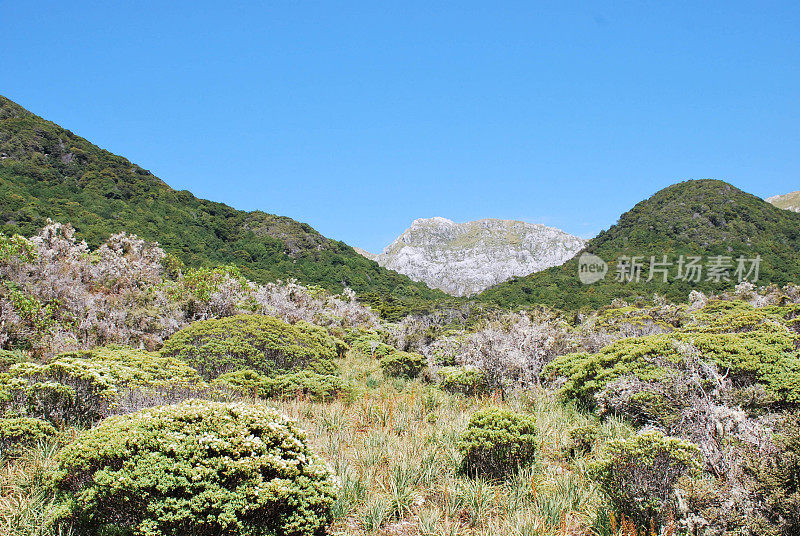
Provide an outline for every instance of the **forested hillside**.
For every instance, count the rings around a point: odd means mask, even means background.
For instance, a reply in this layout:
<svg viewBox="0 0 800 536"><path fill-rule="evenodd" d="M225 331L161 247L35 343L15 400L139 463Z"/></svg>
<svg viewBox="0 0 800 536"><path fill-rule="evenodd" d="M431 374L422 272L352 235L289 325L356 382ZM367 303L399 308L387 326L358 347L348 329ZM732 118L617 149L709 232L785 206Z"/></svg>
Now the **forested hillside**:
<svg viewBox="0 0 800 536"><path fill-rule="evenodd" d="M578 279L578 257L563 265L498 285L484 292L480 298L505 305L547 304L569 309L609 304L614 298L633 299L639 296L649 298L656 292L676 301L684 301L691 291L719 292L736 284L737 259L741 256L749 260L759 256L757 285L797 283L800 277L800 215L774 206L725 182L717 180L693 180L679 183L663 189L622 215L616 224L590 241L584 251L598 256L609 264L605 278L588 286ZM617 261L626 258L630 267L632 257L640 257L642 262L639 280L618 281ZM678 279L678 264L682 255L687 263L691 257L699 257L702 269L697 282L690 278ZM715 278L708 270L715 257L721 257L727 268L725 277ZM662 272L656 272L649 282L651 256L661 263L666 255L667 265L658 266L668 271L666 283Z"/></svg>
<svg viewBox="0 0 800 536"><path fill-rule="evenodd" d="M305 223L259 211L244 212L223 204L197 198L188 191L176 191L146 170L122 157L110 153L65 129L33 114L0 95L0 231L10 235L17 233L30 237L50 219L73 224L79 237L95 248L110 235L124 230L158 243L189 266L237 264L251 280L262 282L292 278L337 292L348 286L390 315L406 308L412 302L446 296L361 256L345 243L326 238Z"/></svg>

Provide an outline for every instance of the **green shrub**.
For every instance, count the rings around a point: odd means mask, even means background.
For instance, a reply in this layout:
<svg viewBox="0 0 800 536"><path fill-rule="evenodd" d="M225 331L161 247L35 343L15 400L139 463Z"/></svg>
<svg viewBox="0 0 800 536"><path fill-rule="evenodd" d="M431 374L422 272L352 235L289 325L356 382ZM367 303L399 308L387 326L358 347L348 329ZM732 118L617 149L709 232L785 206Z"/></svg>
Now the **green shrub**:
<svg viewBox="0 0 800 536"><path fill-rule="evenodd" d="M214 384L226 387L245 395L267 398L291 398L300 396L317 400L324 400L333 398L346 390L345 382L338 376L327 374L320 374L306 370L278 375L272 377L260 374L251 370L242 370L223 374L215 380Z"/></svg>
<svg viewBox="0 0 800 536"><path fill-rule="evenodd" d="M619 340L594 354L576 353L557 357L545 367L543 374L548 379L562 378L566 380L561 391L565 397L577 399L590 406L594 404L593 396L610 383L624 376L631 376L645 382L663 380L684 367L684 361L680 343L688 344L697 349L700 358L727 372L737 387L759 383L779 401L800 403L800 356L797 349L798 336L780 323L765 321L749 331L739 331L731 333L705 332L695 330Z"/></svg>
<svg viewBox="0 0 800 536"><path fill-rule="evenodd" d="M362 355L375 358L380 359L396 351L394 348L380 341L377 335L370 335L372 334L360 336L352 341L351 348Z"/></svg>
<svg viewBox="0 0 800 536"><path fill-rule="evenodd" d="M0 418L0 456L13 455L19 454L24 449L36 445L37 442L54 437L57 433L56 429L48 422L34 418Z"/></svg>
<svg viewBox="0 0 800 536"><path fill-rule="evenodd" d="M79 534L137 534L149 536L188 534L195 536L281 535L285 536L323 534L337 490L335 480L326 464L307 446L305 434L295 424L272 409L260 406L192 400L176 405L153 408L129 415L110 417L62 449L57 456L59 466L54 478L64 522L71 523Z"/></svg>
<svg viewBox="0 0 800 536"><path fill-rule="evenodd" d="M192 385L201 385L201 379L198 373L180 360L145 351L118 347L107 347L91 351L64 353L46 365L29 362L12 365L7 373L0 376L0 402L9 410L20 415L42 418L60 425L75 424L91 424L111 414L122 399L123 394L135 389L139 392L171 392Z"/></svg>
<svg viewBox="0 0 800 536"><path fill-rule="evenodd" d="M620 378L608 384L597 394L598 408L601 414L614 414L625 418L635 426L653 426L663 430L671 430L682 422L692 396L685 376L668 376L658 381L644 382L631 375Z"/></svg>
<svg viewBox="0 0 800 536"><path fill-rule="evenodd" d="M468 474L502 478L533 462L536 449L536 438L534 417L500 408L487 408L478 411L473 414L465 431L458 442L458 447L464 456L462 471Z"/></svg>
<svg viewBox="0 0 800 536"><path fill-rule="evenodd" d="M668 436L656 431L647 431L627 440L615 440L608 443L605 452L590 468L590 476L597 481L617 513L623 516L640 528L649 529L654 526L659 528L671 519L677 519L675 485L682 476L700 473L700 450L696 445Z"/></svg>
<svg viewBox="0 0 800 536"><path fill-rule="evenodd" d="M196 370L180 360L172 357L164 357L160 353L115 346L108 346L86 351L72 352L60 354L57 359L72 358L78 358L91 362L108 366L111 375L118 386L128 386L132 385L152 387L167 386L175 387L193 385L203 381Z"/></svg>
<svg viewBox="0 0 800 536"><path fill-rule="evenodd" d="M168 339L161 351L162 355L179 358L195 368L207 379L212 379L222 374L236 370L251 369L261 373L272 374L307 368L322 374L335 372L336 368L333 360L337 354L336 341L323 329L304 322L291 325L273 317L260 315L239 315L230 317L194 322Z"/></svg>
<svg viewBox="0 0 800 536"><path fill-rule="evenodd" d="M463 394L470 396L475 396L487 393L489 389L488 381L484 372L474 367L443 367L438 370L442 388L450 392Z"/></svg>
<svg viewBox="0 0 800 536"><path fill-rule="evenodd" d="M564 450L570 458L576 458L590 453L598 436L598 426L594 423L576 426L569 430L568 437Z"/></svg>
<svg viewBox="0 0 800 536"><path fill-rule="evenodd" d="M656 335L644 337L622 339L604 348L595 354L583 353L568 354L557 357L546 366L543 373L549 380L558 377L567 379L560 390L566 398L574 398L588 405L594 404L593 396L610 382L627 375L634 375L643 381L660 379L667 374L664 364L669 361L679 362L680 357L676 349L676 344L670 335Z"/></svg>
<svg viewBox="0 0 800 536"><path fill-rule="evenodd" d="M386 375L396 377L411 378L415 378L424 370L427 365L427 361L425 357L419 354L406 352L397 351L381 358L380 365Z"/></svg>
<svg viewBox="0 0 800 536"><path fill-rule="evenodd" d="M42 418L60 425L90 424L109 415L118 391L108 366L79 358L65 357L43 366L32 362L13 365L3 379L4 390L9 393L7 409L17 414Z"/></svg>

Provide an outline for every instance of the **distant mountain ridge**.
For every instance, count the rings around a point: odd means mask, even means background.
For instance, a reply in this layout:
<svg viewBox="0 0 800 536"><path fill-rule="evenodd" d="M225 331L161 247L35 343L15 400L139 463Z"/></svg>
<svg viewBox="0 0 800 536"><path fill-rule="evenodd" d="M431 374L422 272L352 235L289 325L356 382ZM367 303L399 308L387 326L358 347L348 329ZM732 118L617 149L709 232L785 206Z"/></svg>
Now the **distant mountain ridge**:
<svg viewBox="0 0 800 536"><path fill-rule="evenodd" d="M513 277L526 275L565 262L583 248L585 241L558 229L542 225L510 220L485 219L462 223L456 223L441 216L417 220L376 258L379 265L409 276L412 280L424 282L430 287L440 289L455 296L469 296Z"/></svg>
<svg viewBox="0 0 800 536"><path fill-rule="evenodd" d="M800 212L800 191L796 191L785 194L777 195L764 199L766 201L779 208L796 212Z"/></svg>
<svg viewBox="0 0 800 536"><path fill-rule="evenodd" d="M391 298L393 310L404 300L440 299L446 296L400 274L390 271L367 259L342 242L324 237L307 224L259 211L245 212L220 203L199 199L187 191L176 191L146 170L121 157L104 150L68 130L35 115L7 98L0 96L0 232L30 236L49 218L74 225L80 237L94 247L113 233L125 231L158 243L191 266L229 264L239 265L247 277L261 283L279 279L295 278L304 283L320 285L336 293L349 286L380 309L385 297Z"/></svg>

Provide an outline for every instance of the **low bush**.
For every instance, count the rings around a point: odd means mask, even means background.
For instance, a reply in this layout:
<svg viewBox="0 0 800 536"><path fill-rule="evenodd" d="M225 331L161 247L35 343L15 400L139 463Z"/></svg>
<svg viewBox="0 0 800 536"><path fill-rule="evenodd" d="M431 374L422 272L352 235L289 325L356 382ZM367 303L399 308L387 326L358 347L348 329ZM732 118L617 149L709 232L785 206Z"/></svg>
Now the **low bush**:
<svg viewBox="0 0 800 536"><path fill-rule="evenodd" d="M380 359L396 351L394 348L380 341L377 335L363 335L353 340L351 347L353 350L365 356Z"/></svg>
<svg viewBox="0 0 800 536"><path fill-rule="evenodd" d="M800 402L800 359L796 345L798 336L780 323L765 322L750 331L727 333L681 332L620 340L593 354L585 353L566 354L555 359L545 367L544 374L547 379L563 379L562 394L568 398L575 398L590 406L594 404L594 396L612 382L626 376L634 377L644 382L661 381L683 368L684 362L680 346L688 344L697 350L701 359L727 372L737 388L760 383L778 401L795 403Z"/></svg>
<svg viewBox="0 0 800 536"><path fill-rule="evenodd" d="M57 430L48 422L34 418L0 418L0 457L11 456L18 454L26 448L34 446L39 442L53 437L57 434Z"/></svg>
<svg viewBox="0 0 800 536"><path fill-rule="evenodd" d="M339 376L327 374L320 374L307 370L278 375L270 377L251 370L243 370L220 375L213 384L228 388L245 395L266 398L286 398L303 397L315 400L324 400L334 398L346 390L345 382Z"/></svg>
<svg viewBox="0 0 800 536"><path fill-rule="evenodd" d="M794 412L790 412L777 423L774 440L775 450L767 455L758 455L748 456L744 461L745 470L752 478L752 488L750 492L756 503L762 506L761 510L749 516L749 526L754 527L753 532L770 536L784 536L800 534L800 417Z"/></svg>
<svg viewBox="0 0 800 536"><path fill-rule="evenodd" d="M415 378L424 370L427 365L427 361L425 357L416 353L398 351L387 355L380 360L380 366L386 375L396 377L411 378Z"/></svg>
<svg viewBox="0 0 800 536"><path fill-rule="evenodd" d="M322 374L335 372L336 368L333 361L337 354L337 341L322 328L302 321L292 325L273 317L261 315L239 315L230 317L195 322L170 337L161 350L162 355L175 357L184 361L199 371L208 380L228 372L249 369L266 374L271 374L306 369Z"/></svg>
<svg viewBox="0 0 800 536"><path fill-rule="evenodd" d="M462 435L457 446L464 456L462 464L462 471L471 475L481 475L496 478L502 478L533 462L536 450L536 440L535 423L532 416L518 413L505 409L492 407L477 411L471 417L466 430Z"/></svg>
<svg viewBox="0 0 800 536"><path fill-rule="evenodd" d="M129 394L132 390L171 392L193 385L201 385L201 379L197 371L177 359L162 356L156 353L119 347L107 347L91 351L66 353L59 356L51 362L43 365L29 362L12 365L6 374L0 375L0 403L6 410L21 416L42 418L58 425L91 424L113 413L123 400L123 394Z"/></svg>
<svg viewBox="0 0 800 536"><path fill-rule="evenodd" d="M604 453L590 468L590 474L608 497L613 508L619 515L645 530L658 529L670 521L679 518L676 501L676 483L685 475L700 473L700 450L696 445L655 431L647 431L627 440L617 440L609 442Z"/></svg>
<svg viewBox="0 0 800 536"><path fill-rule="evenodd" d="M613 414L623 417L636 426L650 426L669 431L680 424L691 402L690 388L685 377L678 375L666 377L659 381L643 382L631 374L617 379L607 384L596 396L599 413L603 415Z"/></svg>
<svg viewBox="0 0 800 536"><path fill-rule="evenodd" d="M443 367L438 370L438 375L440 379L442 388L453 393L458 393L470 396L475 396L484 394L489 391L488 381L485 373L479 369L472 367L457 367Z"/></svg>
<svg viewBox="0 0 800 536"><path fill-rule="evenodd" d="M61 511L60 521L71 524L78 535L113 534L220 536L263 535L299 536L324 533L338 486L328 467L306 444L306 436L293 422L267 407L192 400L176 405L148 409L137 413L109 418L62 449L57 456L58 467L54 479Z"/></svg>
<svg viewBox="0 0 800 536"><path fill-rule="evenodd" d="M564 450L568 457L572 458L576 458L590 453L598 436L598 426L594 423L584 425L576 426L569 430L566 444L564 446Z"/></svg>

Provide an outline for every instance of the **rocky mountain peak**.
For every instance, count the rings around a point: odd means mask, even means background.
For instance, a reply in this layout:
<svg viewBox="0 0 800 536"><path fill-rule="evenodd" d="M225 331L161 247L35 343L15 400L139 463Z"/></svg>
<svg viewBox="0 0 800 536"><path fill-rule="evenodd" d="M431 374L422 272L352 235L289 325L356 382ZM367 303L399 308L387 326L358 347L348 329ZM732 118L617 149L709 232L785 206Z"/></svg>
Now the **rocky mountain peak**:
<svg viewBox="0 0 800 536"><path fill-rule="evenodd" d="M409 228L387 247L376 259L380 265L457 296L471 295L516 276L526 275L565 262L584 247L584 240L557 229L542 225L513 220L485 219L460 223L441 217L415 219Z"/></svg>

